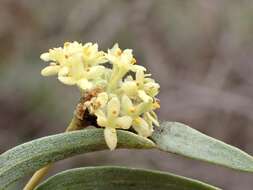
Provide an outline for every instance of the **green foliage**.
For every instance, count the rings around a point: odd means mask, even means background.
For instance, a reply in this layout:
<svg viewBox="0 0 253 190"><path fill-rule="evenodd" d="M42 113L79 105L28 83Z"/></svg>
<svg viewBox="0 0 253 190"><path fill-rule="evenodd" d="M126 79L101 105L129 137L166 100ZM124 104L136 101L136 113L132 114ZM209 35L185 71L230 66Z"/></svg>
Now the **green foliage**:
<svg viewBox="0 0 253 190"><path fill-rule="evenodd" d="M249 155L239 149L203 134L183 124L175 122L163 122L161 126L155 129L152 137L152 141L127 131L118 130L118 148L143 149L148 149L157 148L163 151L169 152L212 163L247 172L253 172L253 158ZM50 136L38 139L18 146L0 155L0 189L6 189L11 184L21 178L28 175L46 165L72 156L84 153L108 149L104 139L103 129L92 128ZM216 188L197 181L181 177L166 173L162 173L144 170L132 169L113 167L99 167L97 168L91 168L71 170L57 175L51 178L40 186L37 190L48 189L79 189L81 184L88 189L102 189L102 187L108 187L108 189L172 189L216 189Z"/></svg>
<svg viewBox="0 0 253 190"><path fill-rule="evenodd" d="M103 129L89 129L78 131L60 134L55 135L35 140L18 146L0 155L0 190L7 187L14 182L19 179L34 172L40 168L50 163L79 154L101 150L108 149L108 148L104 140ZM142 149L153 148L154 146L153 142L145 138L136 135L130 132L124 131L118 131L118 148L125 148Z"/></svg>
<svg viewBox="0 0 253 190"><path fill-rule="evenodd" d="M171 152L188 157L220 165L234 169L243 171L248 172L253 172L253 157L244 152L237 148L215 139L204 134L181 123L175 122L165 122L161 124L161 127L157 128L153 134L152 138L157 145L157 147L163 151Z"/></svg>
<svg viewBox="0 0 253 190"><path fill-rule="evenodd" d="M209 185L198 181L163 172L157 172L149 170L135 169L119 167L105 167L91 167L74 169L63 172L56 175L50 178L46 181L36 188L36 190L81 190L103 190L107 189L114 190L175 190L218 190L218 188Z"/></svg>

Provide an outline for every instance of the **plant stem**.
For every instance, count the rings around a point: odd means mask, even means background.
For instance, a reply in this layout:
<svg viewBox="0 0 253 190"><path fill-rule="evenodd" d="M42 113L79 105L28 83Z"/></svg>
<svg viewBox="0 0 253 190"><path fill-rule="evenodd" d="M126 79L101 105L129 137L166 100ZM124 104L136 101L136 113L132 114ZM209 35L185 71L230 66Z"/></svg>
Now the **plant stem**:
<svg viewBox="0 0 253 190"><path fill-rule="evenodd" d="M52 165L53 164L50 164L46 166L35 172L31 179L29 181L24 188L24 190L33 190L40 182L47 174L50 169L51 169Z"/></svg>
<svg viewBox="0 0 253 190"><path fill-rule="evenodd" d="M35 172L33 176L31 178L26 185L23 190L33 190L47 174L48 172L51 168L53 164L48 164L48 165L42 168ZM82 127L82 125L81 120L78 119L75 114L74 115L69 125L65 131L66 132L68 132L81 129Z"/></svg>

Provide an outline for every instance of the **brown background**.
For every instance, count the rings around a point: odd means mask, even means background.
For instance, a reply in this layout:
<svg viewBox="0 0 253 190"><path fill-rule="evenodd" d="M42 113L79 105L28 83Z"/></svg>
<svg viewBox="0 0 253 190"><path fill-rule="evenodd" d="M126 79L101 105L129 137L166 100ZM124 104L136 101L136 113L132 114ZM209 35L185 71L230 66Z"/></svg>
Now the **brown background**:
<svg viewBox="0 0 253 190"><path fill-rule="evenodd" d="M245 150L253 155L253 14L253 1L249 0L124 0L42 0L35 1L29 0L0 0L0 154L12 147L32 139L63 131L71 117L73 109L78 99L78 89L62 85L53 78L44 78L40 76L40 71L45 65L39 58L39 54L52 47L61 46L64 41L97 42L104 51L118 41L123 48L134 48L138 63L147 66L152 73L153 77L162 85L160 94L161 106L159 113L159 119L183 122L207 134ZM57 163L56 168L53 172L75 167L112 164L157 169L199 179L228 190L251 190L253 185L252 175L242 173L173 155L169 155L156 151L138 151L118 150L114 152L107 151L83 155ZM22 182L18 182L12 189L19 189Z"/></svg>

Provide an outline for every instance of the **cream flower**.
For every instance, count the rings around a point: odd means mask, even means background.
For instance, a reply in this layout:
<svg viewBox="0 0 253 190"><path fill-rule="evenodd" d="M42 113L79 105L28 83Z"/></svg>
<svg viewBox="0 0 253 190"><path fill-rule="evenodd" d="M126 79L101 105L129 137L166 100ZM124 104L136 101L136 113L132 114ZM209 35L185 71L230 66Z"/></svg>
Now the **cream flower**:
<svg viewBox="0 0 253 190"><path fill-rule="evenodd" d="M121 88L124 92L126 94L129 96L141 96L141 98L144 98L148 96L153 97L154 97L158 94L160 86L160 85L150 78L147 78L142 70L137 70L135 76L135 80L131 77L126 78L124 83L121 86Z"/></svg>
<svg viewBox="0 0 253 190"><path fill-rule="evenodd" d="M133 121L133 128L142 136L147 137L151 135L153 131L153 123L158 126L159 125L159 121L158 123L155 113L152 110L152 101L142 102L135 105L134 105L132 101L127 95L123 95L121 100L122 104L122 109L124 113L132 117ZM140 116L143 114L145 115L145 119L144 119Z"/></svg>
<svg viewBox="0 0 253 190"><path fill-rule="evenodd" d="M105 56L105 53L102 51L98 51L98 46L97 44L87 43L83 46L83 60L85 65L89 67L95 65L107 62L108 61Z"/></svg>
<svg viewBox="0 0 253 190"><path fill-rule="evenodd" d="M133 58L132 50L130 49L125 49L123 52L119 47L117 43L111 48L113 49L109 49L107 54L106 56L110 62L114 63L115 64L119 67L123 67L130 68L131 66L132 65L136 63L136 61L134 57ZM127 70L129 70L128 68Z"/></svg>
<svg viewBox="0 0 253 190"><path fill-rule="evenodd" d="M124 129L128 129L130 128L132 123L132 119L131 117L126 115L124 116L119 116L120 114L120 103L119 99L115 96L108 102L106 109L106 115L105 112L101 109L100 109L95 112L95 114L97 117L97 122L99 126L104 127L105 127L104 136L105 136L105 140L107 144L111 150L115 149L117 142L116 128Z"/></svg>
<svg viewBox="0 0 253 190"><path fill-rule="evenodd" d="M111 48L113 49L109 49L107 55L106 53L106 57L113 66L112 73L108 87L109 90L114 89L116 88L118 83L124 76L127 72L131 71L135 72L139 70L141 70L145 71L146 69L147 68L137 65L135 65L136 61L137 60L133 57L132 50L130 49L126 49L122 51L119 47L117 43Z"/></svg>
<svg viewBox="0 0 253 190"><path fill-rule="evenodd" d="M99 82L97 79L106 72L105 66L101 66L97 65L107 61L105 57L104 52L98 50L98 44L87 43L83 45L77 42L69 43L71 42L66 42L63 48L59 47L59 48L50 49L49 52L41 54L41 58L45 61L54 61L47 67L42 70L41 73L44 76L58 75L58 80L67 85L77 85L80 89L85 90L89 90L93 88L95 83L94 81Z"/></svg>
<svg viewBox="0 0 253 190"><path fill-rule="evenodd" d="M117 129L127 130L132 127L137 134L143 137L148 137L152 135L154 125L159 126L158 120L154 110L160 107L158 100L154 97L158 94L160 86L151 78L151 74L145 74L146 68L137 64L131 49L121 50L117 43L106 53L98 50L98 45L90 43L83 44L76 42L66 42L63 47L54 48L41 55L42 60L49 62L49 66L45 67L40 73L44 76L48 76L57 75L60 82L67 85L76 85L82 93L84 102L79 103L84 111L90 115L96 116L97 125L104 128L104 135L106 143L111 150L115 149L117 144ZM84 114L80 114L78 118L83 119ZM105 65L102 64L108 62L112 67Z"/></svg>
<svg viewBox="0 0 253 190"><path fill-rule="evenodd" d="M133 56L132 49L126 49L122 51L119 47L120 46L116 43L111 49L108 49L108 54L107 52L106 58L114 65L121 70L126 71L131 71L129 70L136 72L137 70L141 70L146 71L146 68L142 66L136 65L135 66L136 60Z"/></svg>

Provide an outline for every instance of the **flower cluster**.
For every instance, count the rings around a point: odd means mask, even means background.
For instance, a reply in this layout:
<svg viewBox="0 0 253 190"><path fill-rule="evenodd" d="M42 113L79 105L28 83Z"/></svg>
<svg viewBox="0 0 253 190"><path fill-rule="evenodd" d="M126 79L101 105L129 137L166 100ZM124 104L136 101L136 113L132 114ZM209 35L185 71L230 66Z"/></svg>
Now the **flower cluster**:
<svg viewBox="0 0 253 190"><path fill-rule="evenodd" d="M41 55L41 59L51 63L40 72L44 76L57 75L59 81L67 85L76 85L83 94L93 94L83 104L83 109L88 110L89 114L96 116L98 126L104 127L104 135L106 143L111 150L115 149L117 144L117 138L116 129L123 129L127 130L132 127L140 136L147 137L151 136L153 129L153 125L160 125L154 110L160 107L158 99L155 98L159 91L159 84L152 79L150 74L146 74L146 68L135 64L136 60L133 56L131 49L126 49L122 51L116 43L107 53L98 50L98 45L90 43L83 44L76 42L66 42L63 47L51 49L47 52Z"/></svg>

